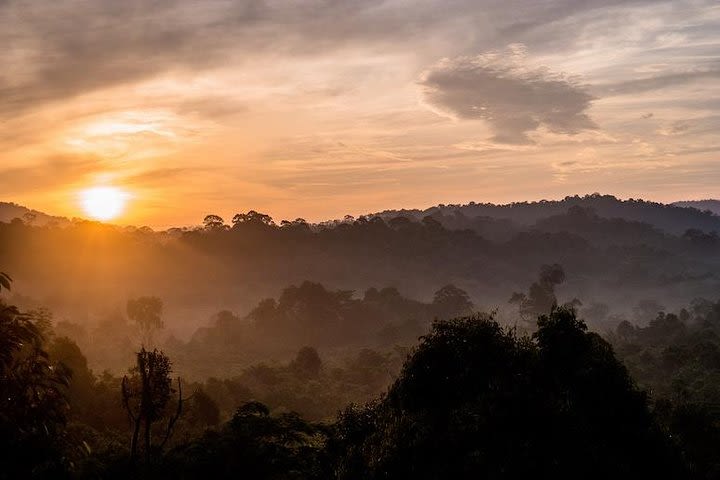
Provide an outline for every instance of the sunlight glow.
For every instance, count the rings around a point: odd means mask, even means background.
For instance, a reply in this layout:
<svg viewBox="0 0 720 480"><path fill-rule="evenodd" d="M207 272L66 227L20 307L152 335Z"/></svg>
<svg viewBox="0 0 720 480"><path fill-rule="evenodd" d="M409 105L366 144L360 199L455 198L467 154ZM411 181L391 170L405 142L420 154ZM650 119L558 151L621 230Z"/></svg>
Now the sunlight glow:
<svg viewBox="0 0 720 480"><path fill-rule="evenodd" d="M100 186L88 189L81 192L81 204L86 214L91 217L98 220L105 221L113 219L119 216L124 210L127 199L130 196L125 192L115 187L105 186Z"/></svg>

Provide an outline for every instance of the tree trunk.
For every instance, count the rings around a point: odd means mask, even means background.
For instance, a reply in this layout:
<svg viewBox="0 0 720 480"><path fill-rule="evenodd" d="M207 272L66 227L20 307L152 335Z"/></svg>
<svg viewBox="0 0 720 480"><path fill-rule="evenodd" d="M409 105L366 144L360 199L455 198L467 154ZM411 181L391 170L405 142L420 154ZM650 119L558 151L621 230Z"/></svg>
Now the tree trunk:
<svg viewBox="0 0 720 480"><path fill-rule="evenodd" d="M135 460L137 453L137 446L140 429L141 424L139 418L138 420L134 420L133 433L131 441L131 460Z"/></svg>
<svg viewBox="0 0 720 480"><path fill-rule="evenodd" d="M146 416L145 423L144 435L145 451L145 460L146 464L150 464L151 452L151 422Z"/></svg>

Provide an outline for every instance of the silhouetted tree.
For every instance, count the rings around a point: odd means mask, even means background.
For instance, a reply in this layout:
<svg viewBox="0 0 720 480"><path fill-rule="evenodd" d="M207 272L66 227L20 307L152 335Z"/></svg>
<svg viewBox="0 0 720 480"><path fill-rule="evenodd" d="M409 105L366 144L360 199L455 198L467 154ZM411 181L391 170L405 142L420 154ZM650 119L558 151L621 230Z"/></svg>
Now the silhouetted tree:
<svg viewBox="0 0 720 480"><path fill-rule="evenodd" d="M203 222L203 226L205 230L210 231L217 231L224 230L225 226L223 218L217 215L209 214L204 217Z"/></svg>
<svg viewBox="0 0 720 480"><path fill-rule="evenodd" d="M309 378L317 377L322 369L323 363L316 349L312 347L306 346L299 350L295 359L291 362L290 367L293 371L303 377L311 377Z"/></svg>
<svg viewBox="0 0 720 480"><path fill-rule="evenodd" d="M412 478L417 479L523 478L588 479L687 478L682 461L663 432L654 423L644 394L635 388L626 370L614 357L611 347L596 334L586 332L585 324L577 319L573 310L560 308L541 318L534 338L522 337L504 329L486 315L437 322L406 363L399 378L379 402L345 410L336 425L328 447L338 479Z"/></svg>
<svg viewBox="0 0 720 480"><path fill-rule="evenodd" d="M284 220L281 221L281 226L283 229L302 232L310 232L311 230L310 226L306 220L302 218L298 218L292 221Z"/></svg>
<svg viewBox="0 0 720 480"><path fill-rule="evenodd" d="M433 300L433 305L436 316L443 318L450 318L462 315L467 315L471 313L474 306L466 292L452 284L440 288L434 295Z"/></svg>
<svg viewBox="0 0 720 480"><path fill-rule="evenodd" d="M259 480L287 479L292 480L307 480L332 478L332 474L324 467L322 446L324 439L324 428L303 421L295 412L272 415L264 404L257 402L249 402L238 408L230 421L217 432L207 432L201 438L173 450L167 455L162 469L158 471L157 478L180 478L197 479L201 478L234 479L240 474L244 477Z"/></svg>
<svg viewBox="0 0 720 480"><path fill-rule="evenodd" d="M170 377L171 365L169 358L159 350L147 351L143 347L136 355L137 363L122 380L122 402L132 422L131 451L131 459L136 458L140 432L142 427L144 440L143 445L145 462L149 464L153 450L160 452L172 435L175 424L182 412L183 404L181 379L177 379L177 392L172 387L172 381ZM152 430L153 424L165 418L169 417L159 443L153 444L153 437ZM168 415L167 408L174 393L177 393L177 404L174 413Z"/></svg>
<svg viewBox="0 0 720 480"><path fill-rule="evenodd" d="M0 479L27 478L32 474L40 476L62 471L61 446L58 441L64 430L68 407L65 392L71 377L69 370L61 363L52 362L45 348L45 338L34 314L25 313L0 301ZM9 276L2 277L9 282Z"/></svg>
<svg viewBox="0 0 720 480"><path fill-rule="evenodd" d="M648 322L655 318L659 313L664 311L665 307L653 299L643 299L633 309L633 313L636 321L642 323Z"/></svg>
<svg viewBox="0 0 720 480"><path fill-rule="evenodd" d="M35 213L31 212L27 212L23 214L23 220L26 225L32 225L35 223L37 216Z"/></svg>
<svg viewBox="0 0 720 480"><path fill-rule="evenodd" d="M220 420L220 411L217 404L203 389L199 388L192 395L187 403L189 404L187 409L189 414L193 416L193 420L203 426L215 426L219 424Z"/></svg>
<svg viewBox="0 0 720 480"><path fill-rule="evenodd" d="M67 337L55 337L49 344L47 351L51 361L60 363L65 366L72 379L67 388L65 394L69 403L69 412L71 419L88 418L97 415L92 410L99 407L96 403L95 378L88 366L87 359L75 342Z"/></svg>
<svg viewBox="0 0 720 480"><path fill-rule="evenodd" d="M142 346L153 347L154 331L164 328L164 324L162 320L163 304L160 298L152 296L148 297L146 296L128 300L126 309L129 318L135 322L139 328L142 336Z"/></svg>
<svg viewBox="0 0 720 480"><path fill-rule="evenodd" d="M551 265L543 265L541 268L538 281L531 284L527 294L519 292L514 292L509 300L509 303L517 304L520 316L525 322L533 323L539 315L547 314L555 306L557 306L557 300L555 292L555 287L565 281L565 274L563 268L557 264Z"/></svg>
<svg viewBox="0 0 720 480"><path fill-rule="evenodd" d="M243 214L235 214L232 220L233 228L237 228L243 225L265 226L268 227L275 225L271 216L251 210L247 213Z"/></svg>

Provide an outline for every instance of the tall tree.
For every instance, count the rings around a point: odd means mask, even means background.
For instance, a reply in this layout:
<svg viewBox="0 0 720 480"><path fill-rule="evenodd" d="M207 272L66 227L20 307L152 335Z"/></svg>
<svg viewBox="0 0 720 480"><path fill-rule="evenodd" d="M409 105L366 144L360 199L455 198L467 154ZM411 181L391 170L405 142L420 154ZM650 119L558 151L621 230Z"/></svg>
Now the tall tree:
<svg viewBox="0 0 720 480"><path fill-rule="evenodd" d="M223 218L217 215L209 214L204 217L203 222L203 226L205 230L212 231L218 231L226 229Z"/></svg>
<svg viewBox="0 0 720 480"><path fill-rule="evenodd" d="M162 352L157 350L148 351L143 348L136 354L136 364L123 379L121 384L122 402L133 424L131 440L131 458L135 460L137 456L140 431L143 430L143 446L145 462L150 462L153 451L161 452L172 435L176 423L182 412L183 404L181 379L177 378L177 390L172 388L171 371L171 363L168 357ZM153 444L152 425L164 419L168 419L160 441ZM177 403L174 413L170 414L168 410L170 400L176 393Z"/></svg>
<svg viewBox="0 0 720 480"><path fill-rule="evenodd" d="M145 296L128 300L126 308L128 317L136 323L140 330L142 338L142 345L149 348L153 346L154 336L155 331L163 328L164 324L162 320L163 303L160 298L152 296Z"/></svg>
<svg viewBox="0 0 720 480"><path fill-rule="evenodd" d="M526 322L534 324L538 316L548 314L557 304L557 299L555 291L556 286L562 284L565 280L565 273L561 265L556 264L551 265L544 265L541 267L538 280L530 285L529 289L527 294L519 292L514 292L509 300L509 303L517 304L520 317Z"/></svg>
<svg viewBox="0 0 720 480"><path fill-rule="evenodd" d="M440 318L452 318L457 316L468 315L472 313L474 306L466 292L452 284L441 287L434 295L433 302L434 314Z"/></svg>

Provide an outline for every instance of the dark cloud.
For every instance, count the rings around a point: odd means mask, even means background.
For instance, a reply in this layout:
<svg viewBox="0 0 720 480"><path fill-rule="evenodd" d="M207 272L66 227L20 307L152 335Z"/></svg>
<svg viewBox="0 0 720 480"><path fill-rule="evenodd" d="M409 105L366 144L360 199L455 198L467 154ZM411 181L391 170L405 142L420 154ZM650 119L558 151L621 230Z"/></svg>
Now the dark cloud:
<svg viewBox="0 0 720 480"><path fill-rule="evenodd" d="M579 84L563 75L551 72L548 68L528 66L522 47L515 47L503 52L490 53L473 57L464 57L444 60L421 75L420 84L425 102L434 108L460 119L479 119L488 122L496 133L494 140L503 143L522 144L531 142L526 134L543 126L556 133L574 134L584 129L595 128L594 124L586 113L593 99Z"/></svg>

